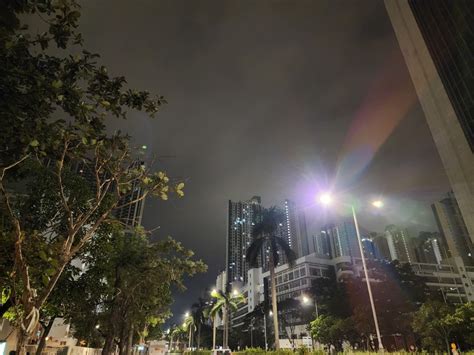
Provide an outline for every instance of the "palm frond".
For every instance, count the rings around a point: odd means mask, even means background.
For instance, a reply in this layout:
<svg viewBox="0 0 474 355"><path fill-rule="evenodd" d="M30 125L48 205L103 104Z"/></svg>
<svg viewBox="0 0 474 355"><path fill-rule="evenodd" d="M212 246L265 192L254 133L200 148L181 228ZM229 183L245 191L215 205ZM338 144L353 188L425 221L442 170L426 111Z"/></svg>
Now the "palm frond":
<svg viewBox="0 0 474 355"><path fill-rule="evenodd" d="M247 249L246 254L246 260L252 268L253 267L258 267L258 262L259 258L258 257L265 241L265 237L256 237L251 244Z"/></svg>
<svg viewBox="0 0 474 355"><path fill-rule="evenodd" d="M275 239L279 237L272 237L270 240L270 253L272 253L273 259L273 266L275 267L278 265L279 261L278 245Z"/></svg>
<svg viewBox="0 0 474 355"><path fill-rule="evenodd" d="M293 267L295 263L297 257L296 253L295 253L284 239L280 237L275 237L274 240L276 243L278 245L285 255L287 260L290 267Z"/></svg>

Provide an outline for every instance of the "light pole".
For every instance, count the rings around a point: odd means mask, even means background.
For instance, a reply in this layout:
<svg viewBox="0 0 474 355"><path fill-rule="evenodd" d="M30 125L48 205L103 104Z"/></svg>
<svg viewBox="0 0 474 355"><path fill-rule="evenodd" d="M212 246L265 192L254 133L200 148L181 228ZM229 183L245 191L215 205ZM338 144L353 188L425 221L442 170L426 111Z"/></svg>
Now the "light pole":
<svg viewBox="0 0 474 355"><path fill-rule="evenodd" d="M318 307L316 297L315 295L313 299L315 307L315 313L317 319L319 316ZM306 296L303 296L302 300L304 304L309 304L310 302L310 298Z"/></svg>
<svg viewBox="0 0 474 355"><path fill-rule="evenodd" d="M379 350L383 351L383 345L380 332L376 310L373 298L372 291L365 259L363 249L355 208L351 203L350 208L351 206L352 215L356 231L357 238L362 261L363 269L367 287L371 309L373 317L378 342L378 346ZM321 195L319 199L322 204L327 205L331 204L332 200L331 194L325 194ZM372 205L377 208L383 208L383 201L377 200L372 202Z"/></svg>

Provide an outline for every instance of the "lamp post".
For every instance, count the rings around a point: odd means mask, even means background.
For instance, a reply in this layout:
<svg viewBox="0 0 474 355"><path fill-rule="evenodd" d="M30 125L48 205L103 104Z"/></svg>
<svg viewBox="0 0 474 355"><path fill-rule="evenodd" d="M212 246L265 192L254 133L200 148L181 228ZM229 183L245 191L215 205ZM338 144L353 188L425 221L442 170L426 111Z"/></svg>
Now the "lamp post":
<svg viewBox="0 0 474 355"><path fill-rule="evenodd" d="M315 313L317 319L319 316L318 307L316 297L316 295L313 299L315 307ZM306 296L303 296L302 301L305 304L309 304L310 302L310 298Z"/></svg>
<svg viewBox="0 0 474 355"><path fill-rule="evenodd" d="M355 208L351 203L350 208L351 206L352 215L356 231L357 238L362 261L362 264L368 292L371 309L377 336L379 350L383 351L383 345L380 332L376 310L373 298L372 291L365 259L363 249L356 212ZM327 205L331 204L332 198L330 194L326 193L320 196L319 200L322 204ZM376 200L371 203L373 207L379 208L383 208L383 202L380 200Z"/></svg>

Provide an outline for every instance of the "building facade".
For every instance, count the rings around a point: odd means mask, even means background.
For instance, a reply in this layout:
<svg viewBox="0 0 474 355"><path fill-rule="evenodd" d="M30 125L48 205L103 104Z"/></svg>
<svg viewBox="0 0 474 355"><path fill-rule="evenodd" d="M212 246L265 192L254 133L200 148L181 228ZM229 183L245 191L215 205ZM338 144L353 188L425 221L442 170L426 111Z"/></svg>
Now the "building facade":
<svg viewBox="0 0 474 355"><path fill-rule="evenodd" d="M398 260L401 262L406 262L411 263L416 261L414 253L414 240L410 238L406 229L399 228L393 225L387 226L384 234L388 244L391 260Z"/></svg>
<svg viewBox="0 0 474 355"><path fill-rule="evenodd" d="M456 199L453 193L448 193L445 198L433 204L432 207L436 222L441 235L441 239L447 247L449 256L457 257L461 257L466 264L470 265L474 265L474 247L468 232L468 230Z"/></svg>
<svg viewBox="0 0 474 355"><path fill-rule="evenodd" d="M328 244L329 248L329 257L336 258L344 256L355 258L360 258L360 249L358 243L356 229L352 219L345 219L334 223L325 225L321 228L320 239L322 245Z"/></svg>
<svg viewBox="0 0 474 355"><path fill-rule="evenodd" d="M254 196L248 201L242 201L236 202L228 201L228 214L227 231L226 254L226 263L227 281L231 283L237 281L246 283L247 281L249 266L245 259L246 250L250 245L252 241L252 234L253 228L258 221L259 215L262 208L260 196Z"/></svg>
<svg viewBox="0 0 474 355"><path fill-rule="evenodd" d="M305 216L304 211L298 209L296 204L292 201L287 199L284 203L285 217L285 230L287 237L288 242L290 247L294 250L298 257L301 257L310 254L310 243L309 243L306 225L306 220ZM311 245L311 252L314 252L314 247L315 246Z"/></svg>
<svg viewBox="0 0 474 355"><path fill-rule="evenodd" d="M452 188L458 202L460 211L464 219L471 242L474 242L474 71L474 43L472 27L474 8L474 2L470 0L444 1L402 0L385 0L385 5L423 110Z"/></svg>

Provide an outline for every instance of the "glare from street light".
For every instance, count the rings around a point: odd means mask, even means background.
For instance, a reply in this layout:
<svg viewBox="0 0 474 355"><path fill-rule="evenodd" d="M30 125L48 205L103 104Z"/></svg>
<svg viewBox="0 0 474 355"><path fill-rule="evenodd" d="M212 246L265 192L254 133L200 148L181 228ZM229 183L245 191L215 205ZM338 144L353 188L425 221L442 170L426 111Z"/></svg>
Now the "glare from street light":
<svg viewBox="0 0 474 355"><path fill-rule="evenodd" d="M233 290L233 295L236 296L238 295L238 291L237 290Z"/></svg>
<svg viewBox="0 0 474 355"><path fill-rule="evenodd" d="M272 316L273 314L273 312L271 311L269 311L269 315Z"/></svg>
<svg viewBox="0 0 474 355"><path fill-rule="evenodd" d="M94 327L97 329L101 328L100 327L100 325L98 324Z"/></svg>
<svg viewBox="0 0 474 355"><path fill-rule="evenodd" d="M320 203L324 204L322 205L327 205L331 204L332 200L332 196L328 193L323 193L319 198Z"/></svg>
<svg viewBox="0 0 474 355"><path fill-rule="evenodd" d="M218 293L216 289L213 289L211 292L211 296L213 297L217 297L218 295Z"/></svg>
<svg viewBox="0 0 474 355"><path fill-rule="evenodd" d="M384 205L383 201L379 200L376 200L372 202L372 205L377 208L382 208Z"/></svg>
<svg viewBox="0 0 474 355"><path fill-rule="evenodd" d="M303 303L307 304L309 302L309 298L305 296L304 295L302 299Z"/></svg>
<svg viewBox="0 0 474 355"><path fill-rule="evenodd" d="M185 317L189 317L189 312L186 312L185 315Z"/></svg>

